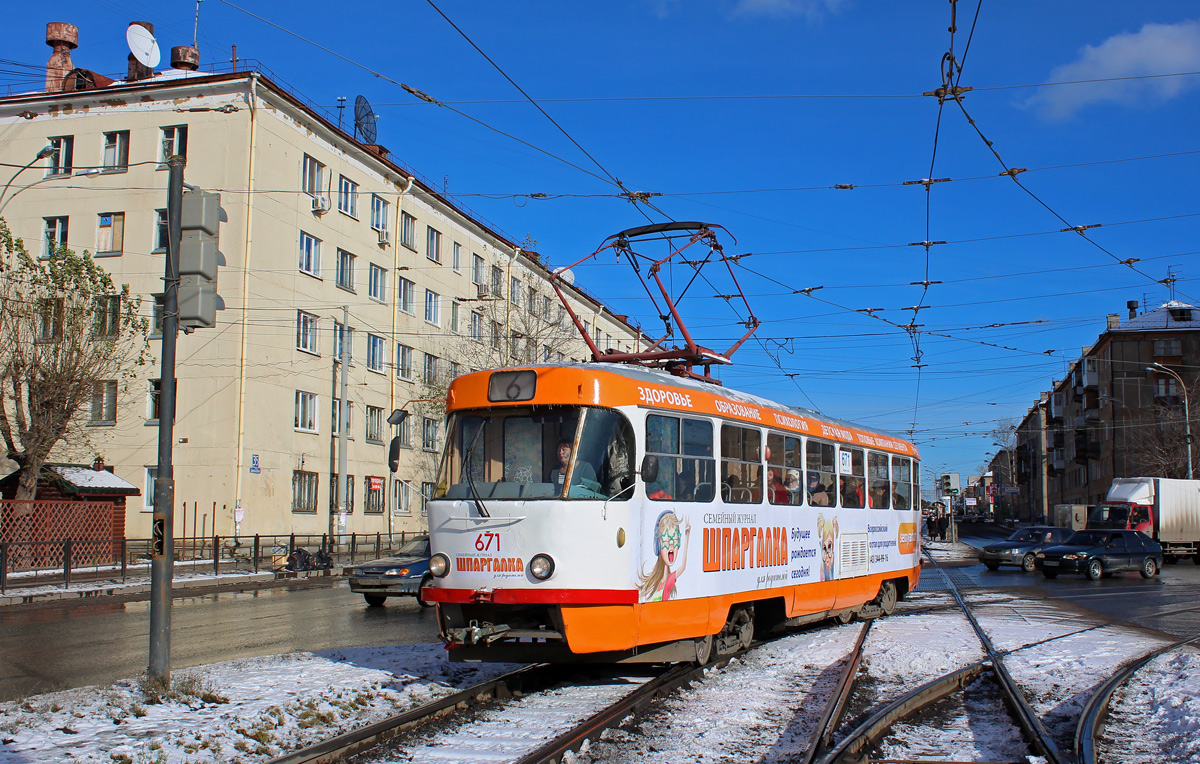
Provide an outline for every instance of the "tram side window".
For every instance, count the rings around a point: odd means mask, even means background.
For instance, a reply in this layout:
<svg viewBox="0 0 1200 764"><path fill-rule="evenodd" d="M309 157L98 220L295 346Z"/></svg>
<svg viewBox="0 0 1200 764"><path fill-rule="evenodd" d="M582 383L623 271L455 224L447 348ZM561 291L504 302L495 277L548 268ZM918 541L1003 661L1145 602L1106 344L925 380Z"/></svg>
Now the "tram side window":
<svg viewBox="0 0 1200 764"><path fill-rule="evenodd" d="M912 465L911 460L905 457L892 456L891 460L893 485L893 508L897 510L907 510L913 508L912 499L913 494L912 485Z"/></svg>
<svg viewBox="0 0 1200 764"><path fill-rule="evenodd" d="M807 442L807 470L805 478L805 492L809 506L831 506L837 504L836 449L834 444L815 440L810 438Z"/></svg>
<svg viewBox="0 0 1200 764"><path fill-rule="evenodd" d="M863 450L842 447L839 452L840 491L842 498L842 507L861 509L865 504L865 463Z"/></svg>
<svg viewBox="0 0 1200 764"><path fill-rule="evenodd" d="M889 458L887 454L872 452L868 452L868 506L873 509L888 509L891 505L892 486L889 471Z"/></svg>
<svg viewBox="0 0 1200 764"><path fill-rule="evenodd" d="M713 457L713 429L710 421L648 414L646 421L646 453L658 459L658 479L647 486L647 497L652 500L670 500L708 502L714 499L715 461Z"/></svg>
<svg viewBox="0 0 1200 764"><path fill-rule="evenodd" d="M767 497L771 504L798 505L802 503L800 468L802 467L801 438L788 436L779 433L769 432L767 438Z"/></svg>
<svg viewBox="0 0 1200 764"><path fill-rule="evenodd" d="M760 502L762 497L761 432L755 429L723 424L721 431L722 481L722 498L729 503L747 504Z"/></svg>

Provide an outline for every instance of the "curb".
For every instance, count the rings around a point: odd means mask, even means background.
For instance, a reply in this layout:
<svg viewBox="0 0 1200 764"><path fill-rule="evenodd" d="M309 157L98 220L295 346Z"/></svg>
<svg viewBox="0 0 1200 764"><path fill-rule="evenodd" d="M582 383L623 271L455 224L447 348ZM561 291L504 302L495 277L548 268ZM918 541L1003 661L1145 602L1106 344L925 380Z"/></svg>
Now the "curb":
<svg viewBox="0 0 1200 764"><path fill-rule="evenodd" d="M32 594L7 594L0 597L0 607L12 605L28 604L71 599L91 600L109 596L119 596L146 593L151 589L150 582L126 585L116 584L109 586L81 589L70 589ZM184 579L177 579L172 582L172 590L173 594L185 589L201 589L219 586L243 584L276 580L276 575L271 572L262 572L222 576L218 578Z"/></svg>

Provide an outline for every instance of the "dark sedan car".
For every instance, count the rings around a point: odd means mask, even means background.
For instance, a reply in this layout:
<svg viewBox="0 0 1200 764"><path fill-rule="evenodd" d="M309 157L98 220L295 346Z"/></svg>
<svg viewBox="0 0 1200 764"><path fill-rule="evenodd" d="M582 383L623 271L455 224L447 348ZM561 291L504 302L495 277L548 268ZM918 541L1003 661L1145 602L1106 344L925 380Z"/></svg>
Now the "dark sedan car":
<svg viewBox="0 0 1200 764"><path fill-rule="evenodd" d="M1046 578L1055 578L1060 572L1071 573L1083 573L1091 580L1097 580L1116 571L1139 571L1143 578L1149 579L1157 574L1163 562L1162 547L1142 532L1127 530L1083 530L1075 533L1063 544L1046 548L1036 554L1036 567L1042 570Z"/></svg>
<svg viewBox="0 0 1200 764"><path fill-rule="evenodd" d="M382 606L388 597L401 595L414 596L422 607L430 607L433 603L422 600L420 589L433 581L429 572L430 552L430 543L427 538L410 541L393 555L358 565L353 568L349 583L352 592L362 593L367 604L373 607Z"/></svg>
<svg viewBox="0 0 1200 764"><path fill-rule="evenodd" d="M1002 565L1016 565L1029 573L1035 570L1036 553L1045 547L1063 543L1073 533L1070 529L1050 526L1033 526L1017 530L1004 541L983 546L979 552L979 558L989 570L996 570Z"/></svg>

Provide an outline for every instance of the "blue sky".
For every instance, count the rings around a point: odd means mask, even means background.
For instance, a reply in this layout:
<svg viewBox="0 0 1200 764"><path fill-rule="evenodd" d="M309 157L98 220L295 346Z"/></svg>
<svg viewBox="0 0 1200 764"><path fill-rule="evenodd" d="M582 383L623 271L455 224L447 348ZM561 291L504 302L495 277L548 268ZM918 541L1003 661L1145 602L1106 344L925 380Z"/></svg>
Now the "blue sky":
<svg viewBox="0 0 1200 764"><path fill-rule="evenodd" d="M1200 107L1200 7L1185 2L959 2L953 52L963 67L957 84L973 88L958 106L921 95L940 86L942 61L951 44L949 2L873 3L848 0L683 0L501 3L439 0L439 7L603 167L603 171L540 113L426 1L409 0L349 6L300 0L237 0L234 4L366 67L350 64L219 0L203 0L198 28L202 62L228 61L232 45L311 101L334 111L338 96L366 95L378 113L379 139L396 157L518 240L529 234L552 265L567 264L592 251L610 234L647 221L603 176L612 174L632 190L662 193L653 204L672 219L717 222L737 236L738 276L763 327L719 375L728 386L915 437L928 468L972 473L993 447L989 433L1000 419L1019 418L1130 300L1155 308L1172 295L1158 280L1174 273L1178 300L1200 302L1197 115ZM164 49L193 40L193 0L59 0L50 15L37 3L9 6L0 88L27 89L32 79L18 64L42 66L51 51L42 41L46 21L69 21L81 27L76 66L123 74L127 22L150 20ZM610 255L576 270L580 283L653 333L660 325ZM721 350L742 332L736 310L698 285L681 306L700 341ZM418 89L483 122L577 165L585 172L413 96L367 69ZM911 323L917 323L922 369L914 369ZM1024 190L999 172L1018 167ZM951 179L929 187L908 183L929 177ZM729 283L711 268L714 287L724 293ZM1097 223L1082 236L1060 229ZM945 241L926 250L910 242Z"/></svg>

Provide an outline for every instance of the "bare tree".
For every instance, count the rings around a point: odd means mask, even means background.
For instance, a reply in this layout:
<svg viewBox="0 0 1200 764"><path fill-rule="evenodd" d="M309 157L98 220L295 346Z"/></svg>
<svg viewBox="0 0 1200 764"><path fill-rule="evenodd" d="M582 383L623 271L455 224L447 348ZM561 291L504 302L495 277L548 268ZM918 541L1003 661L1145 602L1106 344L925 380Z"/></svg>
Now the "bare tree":
<svg viewBox="0 0 1200 764"><path fill-rule="evenodd" d="M140 298L132 298L128 285L115 286L111 278L86 252L81 256L62 246L47 259L36 259L26 251L21 240L14 239L4 221L0 219L0 335L5 339L0 347L0 432L7 455L21 466L16 498L35 499L38 475L53 449L63 440L76 449L91 446L81 413L90 404L92 420L114 420L117 395L149 360L148 321L139 314Z"/></svg>
<svg viewBox="0 0 1200 764"><path fill-rule="evenodd" d="M1187 430L1183 398L1179 396L1158 397L1150 405L1130 410L1131 418L1125 422L1124 431L1121 435L1125 449L1128 467L1138 476L1152 476L1183 479L1187 477ZM1200 380L1187 391L1189 402L1196 402L1200 393ZM1200 423L1193 413L1190 430L1194 434L1200 431Z"/></svg>

